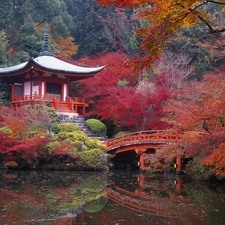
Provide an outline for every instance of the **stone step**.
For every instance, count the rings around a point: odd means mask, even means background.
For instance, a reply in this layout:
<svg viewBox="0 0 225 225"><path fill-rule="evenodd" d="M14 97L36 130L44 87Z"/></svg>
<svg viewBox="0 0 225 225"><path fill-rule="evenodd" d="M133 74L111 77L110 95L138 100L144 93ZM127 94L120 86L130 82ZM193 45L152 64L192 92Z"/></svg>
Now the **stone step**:
<svg viewBox="0 0 225 225"><path fill-rule="evenodd" d="M78 115L73 115L73 116L62 114L64 115L60 115L60 113L58 113L58 115L59 119L63 122L69 122L74 124L79 127L80 127L81 131L82 131L90 138L95 138L101 140L99 141L104 141L105 139L105 137L99 135L94 133L87 127L86 122L84 118Z"/></svg>

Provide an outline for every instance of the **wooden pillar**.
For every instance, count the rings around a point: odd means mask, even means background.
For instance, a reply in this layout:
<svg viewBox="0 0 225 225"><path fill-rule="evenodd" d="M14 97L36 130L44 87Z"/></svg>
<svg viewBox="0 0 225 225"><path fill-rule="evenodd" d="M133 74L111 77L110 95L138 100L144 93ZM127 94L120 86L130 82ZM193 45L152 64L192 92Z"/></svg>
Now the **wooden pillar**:
<svg viewBox="0 0 225 225"><path fill-rule="evenodd" d="M32 91L33 85L33 81L29 81L30 83L30 97L28 98L32 99Z"/></svg>
<svg viewBox="0 0 225 225"><path fill-rule="evenodd" d="M39 92L38 95L39 93L39 98L42 99L42 80L40 78L39 83Z"/></svg>
<svg viewBox="0 0 225 225"><path fill-rule="evenodd" d="M66 96L64 94L64 84L62 82L61 87L61 97L60 101L65 101Z"/></svg>
<svg viewBox="0 0 225 225"><path fill-rule="evenodd" d="M70 84L68 82L66 85L67 92L66 90L67 94L68 97L70 94Z"/></svg>
<svg viewBox="0 0 225 225"><path fill-rule="evenodd" d="M78 113L78 107L75 103L75 113Z"/></svg>
<svg viewBox="0 0 225 225"><path fill-rule="evenodd" d="M144 153L142 152L139 153L140 157L140 161L139 164L140 170L144 170L145 165L144 158Z"/></svg>
<svg viewBox="0 0 225 225"><path fill-rule="evenodd" d="M181 156L177 156L176 161L176 173L178 176L181 172L182 168L182 160Z"/></svg>
<svg viewBox="0 0 225 225"><path fill-rule="evenodd" d="M145 184L144 180L145 178L143 173L142 172L139 176L139 184L141 189L144 189L144 182Z"/></svg>
<svg viewBox="0 0 225 225"><path fill-rule="evenodd" d="M14 84L10 85L12 86L12 103L14 101L15 97L15 85Z"/></svg>
<svg viewBox="0 0 225 225"><path fill-rule="evenodd" d="M179 195L180 194L181 194L182 189L181 188L181 179L182 178L178 177L176 179L176 189Z"/></svg>

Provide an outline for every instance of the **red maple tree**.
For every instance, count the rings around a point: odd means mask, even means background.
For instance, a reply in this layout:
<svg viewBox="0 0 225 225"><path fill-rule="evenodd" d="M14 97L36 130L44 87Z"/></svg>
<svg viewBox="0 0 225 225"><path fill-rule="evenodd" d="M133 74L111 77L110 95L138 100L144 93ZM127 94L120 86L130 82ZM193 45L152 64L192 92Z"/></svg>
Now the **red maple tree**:
<svg viewBox="0 0 225 225"><path fill-rule="evenodd" d="M167 115L165 119L168 123L172 124L174 129L179 133L184 133L182 141L185 156L190 157L200 156L203 160L201 162L206 165L211 166L216 175L224 175L225 163L223 159L225 138L225 103L224 99L225 91L225 72L220 72L215 74L209 74L205 75L203 81L199 82L191 82L181 91L170 100L164 110Z"/></svg>

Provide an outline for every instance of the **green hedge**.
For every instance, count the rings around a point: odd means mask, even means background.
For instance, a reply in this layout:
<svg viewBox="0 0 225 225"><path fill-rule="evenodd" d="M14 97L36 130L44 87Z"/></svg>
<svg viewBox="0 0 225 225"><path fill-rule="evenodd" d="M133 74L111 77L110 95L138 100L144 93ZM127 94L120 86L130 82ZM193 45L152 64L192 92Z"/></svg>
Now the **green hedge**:
<svg viewBox="0 0 225 225"><path fill-rule="evenodd" d="M86 122L86 124L91 131L102 136L106 136L107 129L104 123L103 124L100 120L96 119L88 119Z"/></svg>

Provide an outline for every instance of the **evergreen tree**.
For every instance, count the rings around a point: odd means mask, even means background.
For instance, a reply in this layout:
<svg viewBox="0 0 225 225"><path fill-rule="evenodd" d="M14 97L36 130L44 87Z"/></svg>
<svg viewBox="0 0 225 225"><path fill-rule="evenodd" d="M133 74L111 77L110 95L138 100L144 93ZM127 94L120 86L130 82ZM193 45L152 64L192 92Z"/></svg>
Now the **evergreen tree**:
<svg viewBox="0 0 225 225"><path fill-rule="evenodd" d="M103 52L111 51L112 47L109 43L107 39L103 35L103 26L99 17L100 16L104 17L111 12L112 12L113 8L111 7L101 8L99 4L93 0L88 0L84 1L80 0L65 0L70 13L73 17L73 21L74 25L73 29L70 34L75 38L75 41L80 47L77 54L73 57L77 59L83 56L88 56Z"/></svg>
<svg viewBox="0 0 225 225"><path fill-rule="evenodd" d="M6 65L6 64L8 60L8 53L7 55L6 50L8 43L5 32L3 31L1 31L0 34L0 65L2 66Z"/></svg>
<svg viewBox="0 0 225 225"><path fill-rule="evenodd" d="M4 80L0 78L0 107L2 106L6 106L10 105L10 101L11 95L10 96L11 91L11 87L10 87L9 83Z"/></svg>
<svg viewBox="0 0 225 225"><path fill-rule="evenodd" d="M12 0L3 0L1 1L0 14L0 31L8 29L10 25L13 18L13 7Z"/></svg>
<svg viewBox="0 0 225 225"><path fill-rule="evenodd" d="M40 53L42 44L41 39L36 30L34 24L32 20L28 20L25 24L20 27L18 34L18 39L16 42L17 47L18 45L18 50L21 51L27 52L30 56L35 57L37 57Z"/></svg>

